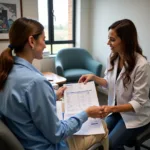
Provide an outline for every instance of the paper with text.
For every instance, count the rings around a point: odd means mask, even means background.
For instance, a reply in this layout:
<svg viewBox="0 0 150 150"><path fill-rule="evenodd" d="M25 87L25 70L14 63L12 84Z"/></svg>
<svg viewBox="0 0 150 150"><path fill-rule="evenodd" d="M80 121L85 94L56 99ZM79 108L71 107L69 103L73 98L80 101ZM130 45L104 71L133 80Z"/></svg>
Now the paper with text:
<svg viewBox="0 0 150 150"><path fill-rule="evenodd" d="M62 101L56 101L56 105L57 117L60 119L58 120L63 120L63 114L62 105Z"/></svg>
<svg viewBox="0 0 150 150"><path fill-rule="evenodd" d="M90 106L97 105L95 106L99 106L97 95L94 82L92 81L86 84L82 83L66 84L65 85L67 88L64 93L65 110L65 113L70 114L81 112L81 111L86 109Z"/></svg>
<svg viewBox="0 0 150 150"><path fill-rule="evenodd" d="M79 131L74 134L75 135L91 135L100 134L104 134L105 132L105 131L102 124L101 119L97 118L96 119L92 118L88 118L88 120L84 123ZM75 114L66 114L65 112L64 119L67 119L74 115Z"/></svg>
<svg viewBox="0 0 150 150"><path fill-rule="evenodd" d="M65 85L67 88L64 93L65 112L64 120L86 109L90 106L96 105L94 106L99 106L97 95L94 82L92 81L85 84L83 83L65 84ZM98 119L89 118L82 126L82 128L76 133L74 134L79 135L83 135L100 134L105 133L101 120L102 119L96 118Z"/></svg>

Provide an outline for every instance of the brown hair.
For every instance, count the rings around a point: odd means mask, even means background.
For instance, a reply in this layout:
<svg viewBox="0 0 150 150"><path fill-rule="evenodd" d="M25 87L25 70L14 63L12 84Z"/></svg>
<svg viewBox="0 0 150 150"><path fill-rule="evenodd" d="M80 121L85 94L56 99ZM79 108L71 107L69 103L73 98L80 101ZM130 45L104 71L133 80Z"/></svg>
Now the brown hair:
<svg viewBox="0 0 150 150"><path fill-rule="evenodd" d="M12 25L9 32L9 39L10 45L1 53L0 58L0 90L2 90L3 89L8 76L12 68L14 63L14 59L12 55L12 49L13 51L13 48L15 53L20 52L22 52L24 47L28 40L28 37L32 35L35 38L33 39L38 39L39 35L43 33L44 28L38 21L26 18L20 18L16 20Z"/></svg>
<svg viewBox="0 0 150 150"><path fill-rule="evenodd" d="M143 56L141 47L139 45L138 41L137 32L136 28L134 24L131 20L127 19L125 19L117 21L111 25L107 30L114 29L124 45L124 52L123 50L124 57L123 64L125 68L125 72L123 74L124 79L123 80L123 84L126 89L127 87L127 83L128 85L131 81L130 75L134 68L136 64L136 58L135 51ZM114 63L117 58L120 55L116 52L112 52L111 56L110 57L110 63L112 67L107 71L112 71L114 68Z"/></svg>

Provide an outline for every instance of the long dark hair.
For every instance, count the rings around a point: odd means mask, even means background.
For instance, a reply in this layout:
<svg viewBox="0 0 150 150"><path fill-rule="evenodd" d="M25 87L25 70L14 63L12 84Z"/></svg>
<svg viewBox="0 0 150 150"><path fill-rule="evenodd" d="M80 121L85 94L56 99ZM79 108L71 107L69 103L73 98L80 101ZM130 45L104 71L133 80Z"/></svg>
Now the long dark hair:
<svg viewBox="0 0 150 150"><path fill-rule="evenodd" d="M124 45L124 49L123 54L124 57L123 64L125 68L125 71L122 76L124 77L123 80L123 84L126 89L127 87L127 83L128 85L131 81L130 75L134 68L136 64L136 58L135 51L143 56L141 47L139 46L137 32L136 28L134 24L131 20L127 19L123 19L115 22L108 28L108 30L112 29L116 31L118 38L119 36L121 40ZM117 58L118 58L119 54L116 52L112 52L110 58L110 63L112 67L107 71L112 71L114 68L114 63Z"/></svg>
<svg viewBox="0 0 150 150"><path fill-rule="evenodd" d="M12 54L12 49L13 51L13 48L15 53L22 52L25 45L28 41L28 37L32 35L35 39L38 39L38 36L42 33L44 29L43 25L41 25L38 21L26 18L20 18L16 20L12 25L9 32L9 38L10 46L3 51L0 56L0 90L2 90L3 89L8 76L13 66L14 62L14 60Z"/></svg>

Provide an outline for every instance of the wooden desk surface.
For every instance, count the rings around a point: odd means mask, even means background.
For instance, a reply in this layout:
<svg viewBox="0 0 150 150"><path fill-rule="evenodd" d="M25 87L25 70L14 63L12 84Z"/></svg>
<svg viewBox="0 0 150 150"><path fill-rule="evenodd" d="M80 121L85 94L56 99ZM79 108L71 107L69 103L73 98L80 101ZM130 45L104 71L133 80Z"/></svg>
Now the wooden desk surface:
<svg viewBox="0 0 150 150"><path fill-rule="evenodd" d="M63 77L56 74L52 72L43 72L43 74L50 82L58 84L62 84L66 82L66 78Z"/></svg>

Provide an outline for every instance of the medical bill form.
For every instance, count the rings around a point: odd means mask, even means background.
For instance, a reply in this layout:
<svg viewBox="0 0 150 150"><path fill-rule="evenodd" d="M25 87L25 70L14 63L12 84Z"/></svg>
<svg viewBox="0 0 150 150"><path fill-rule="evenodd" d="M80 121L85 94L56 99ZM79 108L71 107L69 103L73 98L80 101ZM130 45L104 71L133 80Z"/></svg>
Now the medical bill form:
<svg viewBox="0 0 150 150"><path fill-rule="evenodd" d="M96 105L94 106L99 106L97 95L94 82L92 81L85 84L83 83L81 83L65 84L65 85L67 88L64 93L64 97L65 111L64 119L66 119L86 109L90 106ZM74 134L79 135L88 135L97 134L101 134L105 133L102 123L101 119L97 118L96 119L90 118L82 125L82 126L80 130Z"/></svg>

